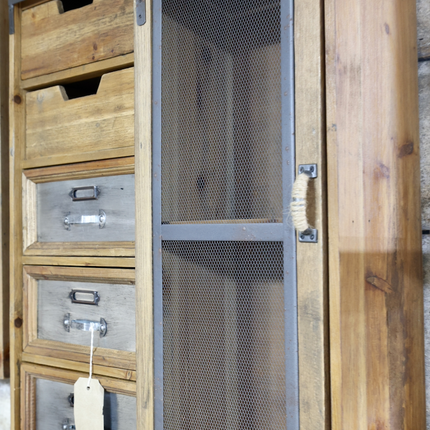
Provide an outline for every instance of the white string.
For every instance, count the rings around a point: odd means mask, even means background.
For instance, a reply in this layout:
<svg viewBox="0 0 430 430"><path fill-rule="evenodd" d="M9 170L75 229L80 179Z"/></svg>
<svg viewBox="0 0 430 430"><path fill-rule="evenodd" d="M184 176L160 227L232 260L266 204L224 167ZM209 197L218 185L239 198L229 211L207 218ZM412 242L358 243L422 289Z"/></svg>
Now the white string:
<svg viewBox="0 0 430 430"><path fill-rule="evenodd" d="M87 387L87 389L90 389L90 384L92 376L92 372L93 356L93 344L94 330L92 326L90 327L91 337L90 356L90 364L89 377Z"/></svg>
<svg viewBox="0 0 430 430"><path fill-rule="evenodd" d="M292 192L292 201L290 205L290 209L293 222L295 228L300 232L306 231L311 226L309 226L306 213L307 205L306 199L309 179L309 175L302 173L297 176L296 180L293 185Z"/></svg>

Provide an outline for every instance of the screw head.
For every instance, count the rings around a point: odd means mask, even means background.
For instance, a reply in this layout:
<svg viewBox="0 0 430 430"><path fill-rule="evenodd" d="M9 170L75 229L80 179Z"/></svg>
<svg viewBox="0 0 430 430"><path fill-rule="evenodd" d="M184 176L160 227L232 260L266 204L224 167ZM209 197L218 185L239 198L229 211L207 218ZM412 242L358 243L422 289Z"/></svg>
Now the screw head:
<svg viewBox="0 0 430 430"><path fill-rule="evenodd" d="M312 165L310 168L311 173L312 172L314 172L314 168Z"/></svg>
<svg viewBox="0 0 430 430"><path fill-rule="evenodd" d="M310 238L312 240L314 240L314 235L311 235Z"/></svg>
<svg viewBox="0 0 430 430"><path fill-rule="evenodd" d="M305 237L302 233L300 236L301 241L302 240L306 239L305 238Z"/></svg>
<svg viewBox="0 0 430 430"><path fill-rule="evenodd" d="M300 167L300 173L303 173L304 172L304 168L302 167Z"/></svg>

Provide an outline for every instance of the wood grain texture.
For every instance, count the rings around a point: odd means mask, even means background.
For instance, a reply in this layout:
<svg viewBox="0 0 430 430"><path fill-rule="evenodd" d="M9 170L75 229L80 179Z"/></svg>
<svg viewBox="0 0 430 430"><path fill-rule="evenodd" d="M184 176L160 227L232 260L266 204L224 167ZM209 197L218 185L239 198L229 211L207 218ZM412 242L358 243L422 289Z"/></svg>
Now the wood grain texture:
<svg viewBox="0 0 430 430"><path fill-rule="evenodd" d="M71 157L71 161L76 153L81 159L84 154L95 154L99 151L108 152L112 150L123 150L134 146L134 69L130 68L103 75L96 95L69 99L63 87L59 86L52 87L27 93L26 100L26 140L25 159L43 163L42 159L48 158L47 165L62 156Z"/></svg>
<svg viewBox="0 0 430 430"><path fill-rule="evenodd" d="M423 309L420 204L416 29L416 10L414 1L326 0L325 5L326 34L328 209L329 229L331 389L332 393L332 429L401 430L425 429Z"/></svg>
<svg viewBox="0 0 430 430"><path fill-rule="evenodd" d="M318 244L297 243L297 280L298 302L300 408L300 428L308 430L318 429L325 430L330 429L330 390L328 374L329 358L328 328L327 241L326 192L326 172L324 120L324 49L323 2L319 0L303 0L295 4L295 105L296 109L295 136L296 165L314 163L318 164L318 178L310 182L308 194L308 217L311 225L318 229Z"/></svg>
<svg viewBox="0 0 430 430"><path fill-rule="evenodd" d="M16 31L9 39L10 68L9 83L9 158L10 198L10 281L10 339L11 343L10 358L13 368L11 375L11 429L16 430L20 429L20 391L21 359L23 336L22 324L23 320L22 297L22 245L23 241L22 232L22 174L21 163L25 138L25 93L19 88L20 76L20 49L21 43L20 32ZM15 6L14 11L15 26L19 29L21 18L21 10L19 6Z"/></svg>
<svg viewBox="0 0 430 430"><path fill-rule="evenodd" d="M417 33L418 57L422 59L425 58L430 60L430 3L426 0L417 0L416 4L417 8Z"/></svg>
<svg viewBox="0 0 430 430"><path fill-rule="evenodd" d="M133 52L133 0L94 0L92 4L77 9L62 13L63 8L60 0L52 1L23 11L22 28L22 79L26 79L113 57Z"/></svg>
<svg viewBox="0 0 430 430"><path fill-rule="evenodd" d="M116 57L88 64L75 67L45 75L31 78L21 82L21 87L28 91L48 87L53 85L69 83L101 76L103 74L117 70L133 66L134 62L134 52Z"/></svg>
<svg viewBox="0 0 430 430"><path fill-rule="evenodd" d="M8 114L9 86L9 75L8 71L9 57L8 34L8 12L7 1L0 4L0 115L0 226L0 379L9 377L9 278L9 244L8 240L9 236L9 210L8 173L9 157L8 153L9 143L9 118Z"/></svg>
<svg viewBox="0 0 430 430"><path fill-rule="evenodd" d="M136 332L137 405L137 429L154 429L154 398L153 387L154 383L153 368L153 292L152 261L153 257L152 248L152 123L152 0L147 0L146 5L146 25L137 27L136 20L134 25L135 45L135 128L136 226L136 315L140 315L137 321Z"/></svg>
<svg viewBox="0 0 430 430"><path fill-rule="evenodd" d="M129 257L94 257L86 256L88 257L65 256L61 257L53 256L24 256L22 259L23 264L32 265L70 266L97 267L135 268L135 258Z"/></svg>
<svg viewBox="0 0 430 430"><path fill-rule="evenodd" d="M38 364L46 366L68 370L74 370L80 372L88 372L88 363L77 362L66 359L55 358L32 354L29 354L23 351L22 358L23 362L27 363ZM136 372L128 369L121 369L93 364L93 371L94 375L100 375L124 380L135 381L136 379Z"/></svg>

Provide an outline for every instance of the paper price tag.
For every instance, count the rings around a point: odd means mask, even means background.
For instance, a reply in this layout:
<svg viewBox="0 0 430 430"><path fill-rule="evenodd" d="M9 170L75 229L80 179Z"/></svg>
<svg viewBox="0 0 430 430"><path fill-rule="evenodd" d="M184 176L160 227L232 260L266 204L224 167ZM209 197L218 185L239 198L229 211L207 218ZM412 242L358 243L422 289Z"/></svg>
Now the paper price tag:
<svg viewBox="0 0 430 430"><path fill-rule="evenodd" d="M79 378L74 386L74 413L76 430L104 430L104 418L103 414L104 398L104 390L103 388L97 379L91 379L88 390L88 378Z"/></svg>

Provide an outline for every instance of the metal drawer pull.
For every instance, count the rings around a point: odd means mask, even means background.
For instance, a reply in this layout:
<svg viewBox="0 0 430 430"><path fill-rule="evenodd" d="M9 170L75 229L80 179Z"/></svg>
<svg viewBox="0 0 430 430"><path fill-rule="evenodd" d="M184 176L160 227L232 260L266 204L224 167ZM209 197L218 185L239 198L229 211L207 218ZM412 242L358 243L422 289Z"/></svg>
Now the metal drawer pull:
<svg viewBox="0 0 430 430"><path fill-rule="evenodd" d="M104 228L106 223L106 218L107 218L106 214L103 210L99 210L99 215L70 215L70 213L67 214L64 219L64 226L66 230L70 230L72 225L96 224L98 224L100 228Z"/></svg>
<svg viewBox="0 0 430 430"><path fill-rule="evenodd" d="M69 419L64 419L63 422L62 426L62 430L76 430L76 428L74 424L71 424Z"/></svg>
<svg viewBox="0 0 430 430"><path fill-rule="evenodd" d="M99 187L95 186L84 186L82 187L78 187L72 188L72 189L69 194L69 195L72 199L72 201L78 201L97 200L100 193ZM85 193L85 191L92 191L92 192L89 196L89 193Z"/></svg>
<svg viewBox="0 0 430 430"><path fill-rule="evenodd" d="M71 328L75 328L79 330L86 331L90 331L91 327L95 331L100 331L100 337L106 336L107 332L107 323L105 319L101 318L99 322L95 321L81 319L73 320L72 321L70 313L64 314L63 325L65 330L69 333Z"/></svg>
<svg viewBox="0 0 430 430"><path fill-rule="evenodd" d="M72 290L69 295L70 298L72 303L80 304L97 305L99 305L98 304L100 300L100 296L98 292L97 291L83 290Z"/></svg>
<svg viewBox="0 0 430 430"><path fill-rule="evenodd" d="M70 407L74 407L74 393L70 393L68 397L68 400Z"/></svg>

